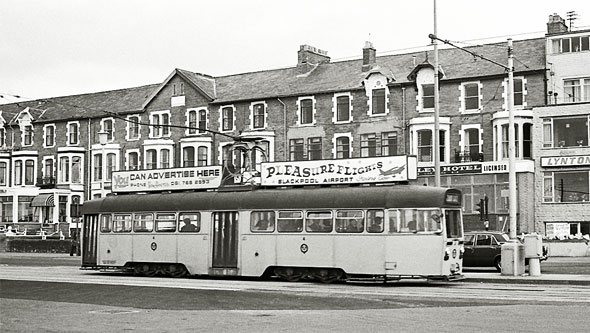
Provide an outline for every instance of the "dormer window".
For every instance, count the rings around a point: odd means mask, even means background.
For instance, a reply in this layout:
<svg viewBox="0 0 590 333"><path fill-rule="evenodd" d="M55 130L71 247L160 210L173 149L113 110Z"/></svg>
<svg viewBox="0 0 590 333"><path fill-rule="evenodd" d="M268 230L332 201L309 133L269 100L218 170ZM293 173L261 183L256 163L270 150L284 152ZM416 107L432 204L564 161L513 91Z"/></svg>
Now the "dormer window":
<svg viewBox="0 0 590 333"><path fill-rule="evenodd" d="M31 146L33 143L33 126L31 125L25 125L24 127L23 125L22 142L23 146Z"/></svg>
<svg viewBox="0 0 590 333"><path fill-rule="evenodd" d="M363 82L365 89L365 93L367 97L367 115L371 117L375 116L380 117L389 114L388 105L390 97L390 93L387 87L387 83L390 79L380 72L375 72L368 75Z"/></svg>
<svg viewBox="0 0 590 333"><path fill-rule="evenodd" d="M434 84L422 84L422 105L423 109L427 109L434 108Z"/></svg>
<svg viewBox="0 0 590 333"><path fill-rule="evenodd" d="M385 100L386 102L385 93L385 88L380 88L378 89L373 89L372 92L372 114L375 115L381 114L385 114Z"/></svg>

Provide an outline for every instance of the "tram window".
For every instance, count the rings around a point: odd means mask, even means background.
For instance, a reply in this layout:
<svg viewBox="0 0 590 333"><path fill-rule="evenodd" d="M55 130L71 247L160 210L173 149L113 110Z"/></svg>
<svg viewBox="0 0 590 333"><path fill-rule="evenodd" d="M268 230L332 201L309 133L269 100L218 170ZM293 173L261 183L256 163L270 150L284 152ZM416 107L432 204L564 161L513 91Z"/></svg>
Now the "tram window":
<svg viewBox="0 0 590 333"><path fill-rule="evenodd" d="M200 230L200 213L182 213L180 214L179 215L179 231L182 232L199 232Z"/></svg>
<svg viewBox="0 0 590 333"><path fill-rule="evenodd" d="M278 213L277 228L278 232L301 232L303 228L303 215L301 211L279 211Z"/></svg>
<svg viewBox="0 0 590 333"><path fill-rule="evenodd" d="M442 213L440 209L430 209L426 210L419 211L419 220L424 227L424 231L431 232L442 232Z"/></svg>
<svg viewBox="0 0 590 333"><path fill-rule="evenodd" d="M418 220L417 213L417 209L400 209L400 232L404 233L409 232L416 232L421 231L417 221Z"/></svg>
<svg viewBox="0 0 590 333"><path fill-rule="evenodd" d="M331 232L333 228L332 211L312 211L307 213L306 220L306 232Z"/></svg>
<svg viewBox="0 0 590 333"><path fill-rule="evenodd" d="M367 232L372 233L379 233L383 232L384 225L383 227L384 211L382 210L368 210L367 213Z"/></svg>
<svg viewBox="0 0 590 333"><path fill-rule="evenodd" d="M113 218L113 231L118 233L125 232L130 232L131 230L132 225L131 221L131 215L129 214L115 214Z"/></svg>
<svg viewBox="0 0 590 333"><path fill-rule="evenodd" d="M275 211L252 211L250 217L250 227L252 232L273 232L275 228Z"/></svg>
<svg viewBox="0 0 590 333"><path fill-rule="evenodd" d="M101 221L100 226L101 232L111 232L112 224L112 216L109 214L105 215L101 215Z"/></svg>
<svg viewBox="0 0 590 333"><path fill-rule="evenodd" d="M364 229L364 219L362 210L338 210L336 213L336 222L335 220L336 231L339 233L361 233Z"/></svg>
<svg viewBox="0 0 590 333"><path fill-rule="evenodd" d="M446 234L447 238L459 238L463 236L462 232L461 223L461 214L460 210L456 209L450 210L446 209L444 215L445 213L445 222Z"/></svg>
<svg viewBox="0 0 590 333"><path fill-rule="evenodd" d="M156 231L159 232L175 232L176 230L176 217L174 213L156 213L155 226Z"/></svg>
<svg viewBox="0 0 590 333"><path fill-rule="evenodd" d="M133 227L135 232L149 232L153 231L153 214L149 213L140 213L138 214L134 214L134 225Z"/></svg>
<svg viewBox="0 0 590 333"><path fill-rule="evenodd" d="M397 233L401 232L399 210L393 210L393 209L388 211L389 213L389 232L392 233Z"/></svg>

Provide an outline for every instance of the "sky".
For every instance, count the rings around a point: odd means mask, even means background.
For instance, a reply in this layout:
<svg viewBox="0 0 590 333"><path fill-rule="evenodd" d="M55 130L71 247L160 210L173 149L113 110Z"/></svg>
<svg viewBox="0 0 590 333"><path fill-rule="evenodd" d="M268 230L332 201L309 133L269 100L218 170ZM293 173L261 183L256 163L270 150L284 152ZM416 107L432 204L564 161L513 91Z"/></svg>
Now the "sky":
<svg viewBox="0 0 590 333"><path fill-rule="evenodd" d="M378 55L411 52L430 43L429 34L434 32L434 0L395 1L359 0L193 0L0 0L0 96L0 104L25 100L97 92L161 83L176 68L217 76L296 66L299 45L308 44L327 51L332 62L360 58L365 41L372 41ZM549 15L555 12L565 18L568 11L575 11L579 18L573 23L576 28L590 29L590 0L549 1L543 0L437 0L437 35L444 40L467 42L461 46L503 40L510 37L516 40L544 36Z"/></svg>

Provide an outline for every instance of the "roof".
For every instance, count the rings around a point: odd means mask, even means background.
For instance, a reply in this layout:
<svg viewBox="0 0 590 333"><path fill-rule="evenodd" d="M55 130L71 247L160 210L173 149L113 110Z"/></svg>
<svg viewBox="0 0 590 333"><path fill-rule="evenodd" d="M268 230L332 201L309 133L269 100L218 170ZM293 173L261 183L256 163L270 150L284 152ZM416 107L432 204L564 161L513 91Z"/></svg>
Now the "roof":
<svg viewBox="0 0 590 333"><path fill-rule="evenodd" d="M340 208L352 209L365 208L403 208L407 207L420 208L445 207L445 193L452 189L436 187L428 187L417 185L395 185L390 186L315 188L287 189L259 189L247 192L239 191L214 191L135 194L126 194L110 196L85 202L82 208L83 214L89 214L101 212L127 212L140 211L148 209L160 211L184 211L193 210L196 206L200 210L270 209L317 209Z"/></svg>
<svg viewBox="0 0 590 333"><path fill-rule="evenodd" d="M105 111L124 114L140 111L143 102L158 85L147 85L145 86L93 93L50 98L0 105L0 109L3 113L3 116L10 125L15 124L12 118L25 108L29 107L29 111L36 122L103 117L106 115Z"/></svg>
<svg viewBox="0 0 590 333"><path fill-rule="evenodd" d="M250 100L260 100L279 97L305 95L362 89L362 83L369 74L378 72L390 78L395 78L394 84L411 84L412 74L418 64L433 58L433 51L419 52L376 57L375 72L362 72L362 59L337 62L322 63L306 75L299 75L297 67L293 67L215 77L176 68L162 83L132 88L69 96L50 98L31 101L0 105L4 120L8 121L25 108L30 107L32 116L39 122L98 117L105 117L105 111L121 113L141 112L169 80L176 75L183 77L187 82L201 93L212 103L228 103ZM505 68L477 58L459 49L439 49L439 66L445 74L441 82L479 77L505 74ZM516 72L545 70L545 38L513 41ZM499 63L507 63L507 47L505 42L466 48Z"/></svg>
<svg viewBox="0 0 590 333"><path fill-rule="evenodd" d="M362 59L348 61L325 63L321 64L308 75L304 77L300 77L296 67L225 76L216 78L217 97L214 103L226 103L242 100L252 100L286 96L306 95L321 92L329 92L361 89L363 81L369 73L362 71ZM451 48L439 50L439 64L444 74L442 81L479 77L484 73L488 75L500 75L505 74L504 68L484 60L475 57L459 49ZM416 67L415 63L420 63L426 60L434 58L433 51L376 57L376 64L382 73L389 73L385 76L396 78L396 83L410 83L408 77ZM537 38L513 42L515 60L515 71L524 71L545 70L545 38ZM507 43L495 43L465 48L500 63L507 63Z"/></svg>

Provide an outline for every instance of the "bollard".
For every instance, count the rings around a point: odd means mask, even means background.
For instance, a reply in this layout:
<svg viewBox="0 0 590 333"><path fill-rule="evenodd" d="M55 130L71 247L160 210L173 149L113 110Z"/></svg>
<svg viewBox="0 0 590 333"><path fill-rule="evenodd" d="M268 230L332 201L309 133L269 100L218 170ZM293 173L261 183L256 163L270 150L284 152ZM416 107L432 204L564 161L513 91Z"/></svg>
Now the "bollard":
<svg viewBox="0 0 590 333"><path fill-rule="evenodd" d="M540 235L534 234L525 235L523 240L524 242L525 254L525 258L527 258L529 263L529 276L541 276L540 258L543 254L542 239Z"/></svg>
<svg viewBox="0 0 590 333"><path fill-rule="evenodd" d="M529 258L529 275L532 276L541 276L541 272L540 259L538 258Z"/></svg>

